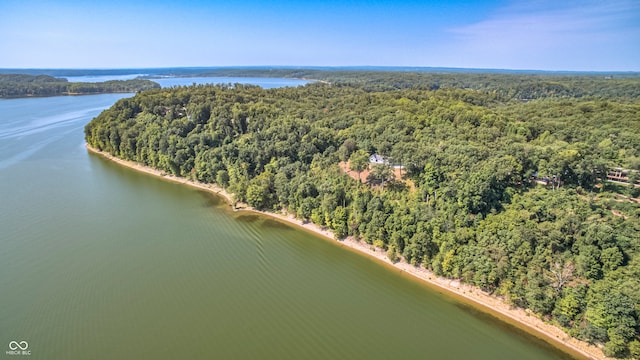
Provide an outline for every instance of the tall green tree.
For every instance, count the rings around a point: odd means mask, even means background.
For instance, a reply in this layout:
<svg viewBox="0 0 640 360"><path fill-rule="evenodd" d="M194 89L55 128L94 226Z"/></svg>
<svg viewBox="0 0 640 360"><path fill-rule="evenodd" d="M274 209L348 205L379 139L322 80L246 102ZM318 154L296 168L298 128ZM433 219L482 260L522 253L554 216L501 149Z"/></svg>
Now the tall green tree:
<svg viewBox="0 0 640 360"><path fill-rule="evenodd" d="M349 165L352 170L357 172L359 181L361 182L361 172L365 170L369 167L369 154L363 150L360 149L353 152L349 158Z"/></svg>

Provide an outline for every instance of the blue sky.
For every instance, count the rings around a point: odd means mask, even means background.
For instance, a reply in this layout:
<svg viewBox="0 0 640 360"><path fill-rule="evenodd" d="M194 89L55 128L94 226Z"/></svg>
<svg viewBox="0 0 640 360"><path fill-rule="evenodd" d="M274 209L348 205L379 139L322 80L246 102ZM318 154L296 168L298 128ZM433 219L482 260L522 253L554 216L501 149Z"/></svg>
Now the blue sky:
<svg viewBox="0 0 640 360"><path fill-rule="evenodd" d="M91 0L0 0L0 68L122 68L196 66L403 66L598 71L640 71L640 0L545 0L511 1L504 0L408 1L317 0L313 1L251 0L243 1Z"/></svg>

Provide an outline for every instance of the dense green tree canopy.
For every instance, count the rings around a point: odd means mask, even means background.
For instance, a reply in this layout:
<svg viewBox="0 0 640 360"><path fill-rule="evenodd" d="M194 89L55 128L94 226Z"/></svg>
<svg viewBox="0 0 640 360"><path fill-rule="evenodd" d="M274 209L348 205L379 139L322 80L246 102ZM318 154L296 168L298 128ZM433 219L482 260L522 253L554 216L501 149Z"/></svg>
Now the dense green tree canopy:
<svg viewBox="0 0 640 360"><path fill-rule="evenodd" d="M410 81L409 74L380 74L378 86L351 85L353 77L333 84L315 83L302 87L264 90L251 85L196 86L147 91L120 101L85 126L89 145L124 159L135 161L177 175L224 186L240 200L261 209L282 210L331 229L338 238L353 236L389 250L389 257L429 268L438 275L462 279L556 323L580 339L604 344L605 353L615 356L638 356L640 320L640 205L629 198L639 196L639 188L602 181L610 166L640 171L640 104L637 79L623 79L614 85L591 87L597 80L569 77L552 80L516 75L511 77L483 75L488 85L470 89L423 86L419 76L415 86L394 86L395 82ZM393 179L387 164L371 168L369 183L361 183L342 172L338 164L350 159L355 172L365 170L362 158L375 152L404 167L401 178ZM517 85L526 84L527 89L541 89L535 95L509 95Z"/></svg>

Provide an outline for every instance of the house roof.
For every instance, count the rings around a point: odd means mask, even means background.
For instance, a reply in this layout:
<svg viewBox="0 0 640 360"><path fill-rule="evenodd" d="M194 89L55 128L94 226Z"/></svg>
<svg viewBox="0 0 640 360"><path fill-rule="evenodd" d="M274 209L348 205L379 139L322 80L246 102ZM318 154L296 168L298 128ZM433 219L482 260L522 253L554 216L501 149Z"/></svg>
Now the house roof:
<svg viewBox="0 0 640 360"><path fill-rule="evenodd" d="M371 162L380 163L384 163L387 161L386 158L378 154L373 154L369 157L369 161Z"/></svg>

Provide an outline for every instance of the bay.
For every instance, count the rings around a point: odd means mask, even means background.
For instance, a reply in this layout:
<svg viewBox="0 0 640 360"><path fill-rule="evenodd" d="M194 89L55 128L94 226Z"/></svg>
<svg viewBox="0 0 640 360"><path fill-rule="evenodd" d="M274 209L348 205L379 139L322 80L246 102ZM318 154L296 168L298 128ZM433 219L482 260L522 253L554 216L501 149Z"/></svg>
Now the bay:
<svg viewBox="0 0 640 360"><path fill-rule="evenodd" d="M309 82L309 80L282 78L265 78L243 77L157 77L150 80L156 82L162 86L160 87L187 86L197 84L256 84L266 89L291 86L302 86ZM68 76L66 77L69 82L102 82L112 80L128 80L143 76L148 76L148 74L128 74L126 75L100 75Z"/></svg>
<svg viewBox="0 0 640 360"><path fill-rule="evenodd" d="M0 342L5 348L10 341L28 341L31 359L167 359L184 358L257 359L566 359L570 356L525 333L479 312L375 261L306 232L258 215L231 212L222 200L210 194L141 174L90 154L84 149L83 126L93 117L126 94L0 100ZM271 79L254 79L254 83L267 86Z"/></svg>

